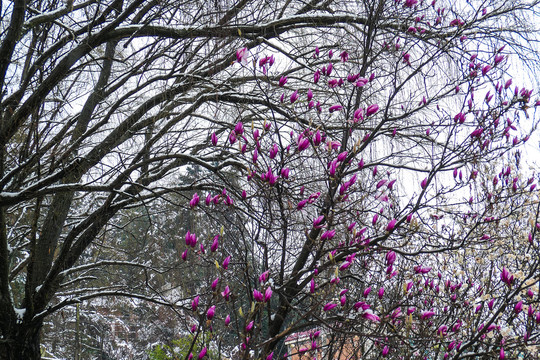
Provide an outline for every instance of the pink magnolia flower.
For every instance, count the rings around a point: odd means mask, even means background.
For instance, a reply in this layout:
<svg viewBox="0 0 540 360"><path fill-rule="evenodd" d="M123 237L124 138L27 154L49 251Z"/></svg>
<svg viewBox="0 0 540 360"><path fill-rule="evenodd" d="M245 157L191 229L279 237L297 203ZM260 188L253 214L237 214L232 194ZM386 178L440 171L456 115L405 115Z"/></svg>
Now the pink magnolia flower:
<svg viewBox="0 0 540 360"><path fill-rule="evenodd" d="M416 0L406 0L404 4L404 8L405 7L411 8L418 3L418 1Z"/></svg>
<svg viewBox="0 0 540 360"><path fill-rule="evenodd" d="M324 232L321 236L321 240L324 240L331 239L335 236L336 230L334 229L330 230L328 230Z"/></svg>
<svg viewBox="0 0 540 360"><path fill-rule="evenodd" d="M216 289L219 282L219 277L218 277L212 282L211 286L212 290L215 290Z"/></svg>
<svg viewBox="0 0 540 360"><path fill-rule="evenodd" d="M331 63L329 63L326 69L326 75L329 76L330 76L333 69L333 64Z"/></svg>
<svg viewBox="0 0 540 360"><path fill-rule="evenodd" d="M368 320L375 322L379 322L380 320L380 318L376 315L369 311L366 311L363 315L362 313L362 317Z"/></svg>
<svg viewBox="0 0 540 360"><path fill-rule="evenodd" d="M199 354L198 357L199 360L203 359L206 355L207 353L207 349L208 348L204 347L203 348Z"/></svg>
<svg viewBox="0 0 540 360"><path fill-rule="evenodd" d="M317 70L314 74L314 84L317 84L320 79L321 74L320 70Z"/></svg>
<svg viewBox="0 0 540 360"><path fill-rule="evenodd" d="M364 302L358 302L353 305L353 308L358 311L360 309L362 309L364 311L368 310L370 307L370 305Z"/></svg>
<svg viewBox="0 0 540 360"><path fill-rule="evenodd" d="M406 286L406 292L409 292L413 285L413 282L411 281L409 281Z"/></svg>
<svg viewBox="0 0 540 360"><path fill-rule="evenodd" d="M386 255L386 262L387 266L391 265L395 262L396 258L396 253L393 251L389 251Z"/></svg>
<svg viewBox="0 0 540 360"><path fill-rule="evenodd" d="M192 301L192 310L195 311L197 310L199 303L199 295L197 295Z"/></svg>
<svg viewBox="0 0 540 360"><path fill-rule="evenodd" d="M269 301L271 297L273 292L272 291L271 287L268 287L265 291L264 298L264 302L268 302Z"/></svg>
<svg viewBox="0 0 540 360"><path fill-rule="evenodd" d="M298 151L302 151L308 148L309 146L309 139L307 138L302 138L298 143Z"/></svg>
<svg viewBox="0 0 540 360"><path fill-rule="evenodd" d="M295 102L299 97L298 92L298 90L296 90L291 94L290 99L291 104Z"/></svg>
<svg viewBox="0 0 540 360"><path fill-rule="evenodd" d="M227 256L224 260L222 264L222 266L226 271L228 268L228 266L230 262L231 258L231 256Z"/></svg>
<svg viewBox="0 0 540 360"><path fill-rule="evenodd" d="M194 193L193 196L192 200L189 203L190 207L193 208L199 204L200 199L197 193Z"/></svg>
<svg viewBox="0 0 540 360"><path fill-rule="evenodd" d="M366 110L366 116L370 116L376 113L379 109L379 105L377 104L373 104L369 106L368 106Z"/></svg>
<svg viewBox="0 0 540 360"><path fill-rule="evenodd" d="M313 222L313 227L317 229L321 228L322 227L321 223L324 219L324 215L320 215L320 216L316 218Z"/></svg>
<svg viewBox="0 0 540 360"><path fill-rule="evenodd" d="M256 302L263 302L263 296L261 292L255 289L253 291L253 297Z"/></svg>
<svg viewBox="0 0 540 360"><path fill-rule="evenodd" d="M215 305L214 305L210 307L207 312L207 318L208 320L212 320L215 314Z"/></svg>
<svg viewBox="0 0 540 360"><path fill-rule="evenodd" d="M334 105L330 107L329 110L330 113L334 113L333 112L342 110L343 107L340 105Z"/></svg>
<svg viewBox="0 0 540 360"><path fill-rule="evenodd" d="M396 225L397 221L396 219L392 219L387 226L386 231L391 232L393 231Z"/></svg>
<svg viewBox="0 0 540 360"><path fill-rule="evenodd" d="M403 56L403 63L404 63L410 66L411 65L410 60L410 54L408 53L404 53Z"/></svg>
<svg viewBox="0 0 540 360"><path fill-rule="evenodd" d="M421 319L424 320L428 319L435 315L436 314L432 311L423 311L421 314Z"/></svg>
<svg viewBox="0 0 540 360"><path fill-rule="evenodd" d="M244 131L243 124L242 122L238 122L235 126L234 130L237 135L242 135Z"/></svg>
<svg viewBox="0 0 540 360"><path fill-rule="evenodd" d="M264 271L259 277L259 281L261 284L266 282L267 281L269 277L269 273L270 271L268 270L266 271Z"/></svg>
<svg viewBox="0 0 540 360"><path fill-rule="evenodd" d="M367 297L371 291L371 286L367 288L363 291L363 297L366 298L367 298Z"/></svg>
<svg viewBox="0 0 540 360"><path fill-rule="evenodd" d="M519 301L518 304L517 302L514 308L514 312L517 314L519 314L523 309L523 301Z"/></svg>
<svg viewBox="0 0 540 360"><path fill-rule="evenodd" d="M215 252L218 248L219 244L219 234L213 238L213 242L210 248L211 252Z"/></svg>
<svg viewBox="0 0 540 360"><path fill-rule="evenodd" d="M243 65L247 65L248 61L247 60L248 54L248 50L247 48L244 48L237 50L236 54L237 62L241 63Z"/></svg>
<svg viewBox="0 0 540 360"><path fill-rule="evenodd" d="M337 307L337 304L331 303L326 303L328 304L324 305L323 310L324 311L326 312L331 310L336 307Z"/></svg>

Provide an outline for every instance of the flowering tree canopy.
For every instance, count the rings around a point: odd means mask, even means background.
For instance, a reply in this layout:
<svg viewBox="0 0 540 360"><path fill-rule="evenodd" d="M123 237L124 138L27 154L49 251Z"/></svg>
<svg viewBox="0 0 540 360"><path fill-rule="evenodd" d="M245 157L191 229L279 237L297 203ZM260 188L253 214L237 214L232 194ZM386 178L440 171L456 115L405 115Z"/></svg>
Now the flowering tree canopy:
<svg viewBox="0 0 540 360"><path fill-rule="evenodd" d="M257 359L325 357L420 359L512 358L537 356L540 333L540 224L536 169L526 169L522 155L538 123L538 93L528 78L512 78L513 65L534 75L537 68L536 1L278 1L271 3L245 0L236 2L72 1L66 2L16 1L6 5L1 14L0 97L0 359L40 359L40 335L46 319L62 309L99 297L126 297L170 308L183 326L182 357ZM128 257L127 224L140 216L162 225ZM284 341L291 334L308 331L309 344L288 353ZM186 221L171 231L175 219L159 216L168 211L180 212ZM106 281L117 271L141 282L134 286L129 279ZM155 245L164 238L172 239L173 250Z"/></svg>

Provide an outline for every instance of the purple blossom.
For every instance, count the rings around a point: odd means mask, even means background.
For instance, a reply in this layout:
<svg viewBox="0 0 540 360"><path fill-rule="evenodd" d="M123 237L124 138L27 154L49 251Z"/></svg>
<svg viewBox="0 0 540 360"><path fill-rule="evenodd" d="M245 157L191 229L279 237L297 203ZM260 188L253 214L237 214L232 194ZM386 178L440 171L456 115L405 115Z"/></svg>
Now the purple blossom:
<svg viewBox="0 0 540 360"><path fill-rule="evenodd" d="M234 130L237 135L242 135L244 131L243 124L242 122L238 122L235 126Z"/></svg>
<svg viewBox="0 0 540 360"><path fill-rule="evenodd" d="M298 90L296 90L291 94L290 99L291 104L295 102L298 98L299 97L298 92Z"/></svg>
<svg viewBox="0 0 540 360"><path fill-rule="evenodd" d="M317 84L320 79L321 74L320 70L317 70L314 74L314 84Z"/></svg>
<svg viewBox="0 0 540 360"><path fill-rule="evenodd" d="M518 304L517 302L514 308L514 312L517 314L519 314L523 309L523 301L519 301Z"/></svg>
<svg viewBox="0 0 540 360"><path fill-rule="evenodd" d="M219 244L219 234L213 238L213 242L210 248L211 252L215 252L218 248Z"/></svg>
<svg viewBox="0 0 540 360"><path fill-rule="evenodd" d="M218 277L212 282L211 286L212 290L216 290L217 286L219 282L219 277Z"/></svg>
<svg viewBox="0 0 540 360"><path fill-rule="evenodd" d="M324 215L320 215L320 216L316 218L313 222L313 227L317 229L321 228L322 226L323 225L319 225L323 222L324 219Z"/></svg>
<svg viewBox="0 0 540 360"><path fill-rule="evenodd" d="M424 320L428 319L435 315L436 314L432 311L423 311L421 314L421 319Z"/></svg>
<svg viewBox="0 0 540 360"><path fill-rule="evenodd" d="M370 116L376 113L379 109L379 105L377 104L373 104L369 106L368 106L366 110L366 116Z"/></svg>
<svg viewBox="0 0 540 360"><path fill-rule="evenodd" d="M267 270L263 272L259 277L259 281L261 284L266 282L267 281L269 277L269 272L271 271Z"/></svg>
<svg viewBox="0 0 540 360"><path fill-rule="evenodd" d="M333 112L342 110L343 107L340 105L334 105L330 107L329 110L330 113L334 113Z"/></svg>
<svg viewBox="0 0 540 360"><path fill-rule="evenodd" d="M332 230L328 230L321 235L321 240L324 240L331 239L335 236L336 230L334 229Z"/></svg>
<svg viewBox="0 0 540 360"><path fill-rule="evenodd" d="M275 142L270 150L269 155L270 159L274 159L277 154L279 150L278 146Z"/></svg>
<svg viewBox="0 0 540 360"><path fill-rule="evenodd" d="M231 258L231 256L227 256L224 260L222 264L222 266L226 271L228 268L228 266L230 262Z"/></svg>
<svg viewBox="0 0 540 360"><path fill-rule="evenodd" d="M371 291L371 286L367 288L363 291L363 297L366 298L367 298L367 297Z"/></svg>
<svg viewBox="0 0 540 360"><path fill-rule="evenodd" d="M194 193L192 198L189 203L190 207L193 208L199 204L200 199L197 193Z"/></svg>
<svg viewBox="0 0 540 360"><path fill-rule="evenodd" d="M386 231L391 232L393 231L396 225L397 221L396 219L392 219L387 226Z"/></svg>
<svg viewBox="0 0 540 360"><path fill-rule="evenodd" d="M263 302L263 294L261 292L256 289L254 289L253 292L253 297L256 302Z"/></svg>
<svg viewBox="0 0 540 360"><path fill-rule="evenodd" d="M328 304L324 305L323 310L324 311L326 312L331 310L336 307L337 307L337 304L333 303L326 303Z"/></svg>
<svg viewBox="0 0 540 360"><path fill-rule="evenodd" d="M298 151L300 152L308 148L309 146L309 139L307 138L302 138L298 143Z"/></svg>
<svg viewBox="0 0 540 360"><path fill-rule="evenodd" d="M215 305L214 305L210 307L207 312L207 318L208 320L212 320L215 314Z"/></svg>
<svg viewBox="0 0 540 360"><path fill-rule="evenodd" d="M226 286L225 286L224 290L225 291L221 292L221 294L226 301L229 301L231 292L230 293L230 289L228 285Z"/></svg>
<svg viewBox="0 0 540 360"><path fill-rule="evenodd" d="M244 48L237 50L236 54L237 62L241 63L243 65L247 65L248 49L244 47Z"/></svg>
<svg viewBox="0 0 540 360"><path fill-rule="evenodd" d="M192 301L191 306L192 304L192 310L195 312L197 310L199 303L199 295L197 295Z"/></svg>
<svg viewBox="0 0 540 360"><path fill-rule="evenodd" d="M375 322L379 322L380 320L380 318L376 315L369 311L366 311L363 315L362 313L362 317L368 320Z"/></svg>
<svg viewBox="0 0 540 360"><path fill-rule="evenodd" d="M396 258L396 253L393 251L389 251L386 255L386 262L387 266L391 265L395 262Z"/></svg>
<svg viewBox="0 0 540 360"><path fill-rule="evenodd" d="M264 302L268 302L269 301L271 297L273 292L272 291L271 287L269 287L265 290L264 297Z"/></svg>
<svg viewBox="0 0 540 360"><path fill-rule="evenodd" d="M329 63L326 69L326 75L329 76L330 76L333 69L333 64L331 63Z"/></svg>
<svg viewBox="0 0 540 360"><path fill-rule="evenodd" d="M412 7L418 3L418 1L416 0L405 0L404 7L412 8Z"/></svg>

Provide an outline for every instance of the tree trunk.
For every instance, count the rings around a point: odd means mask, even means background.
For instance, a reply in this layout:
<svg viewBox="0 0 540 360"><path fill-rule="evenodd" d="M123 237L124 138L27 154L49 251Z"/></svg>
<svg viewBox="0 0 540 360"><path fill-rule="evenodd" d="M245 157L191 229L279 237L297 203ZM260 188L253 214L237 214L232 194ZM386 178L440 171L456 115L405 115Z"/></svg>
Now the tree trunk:
<svg viewBox="0 0 540 360"><path fill-rule="evenodd" d="M36 360L41 359L40 342L40 331L43 323L29 325L27 324L17 324L13 330L14 330L11 334L7 334L4 338L0 340L0 360Z"/></svg>

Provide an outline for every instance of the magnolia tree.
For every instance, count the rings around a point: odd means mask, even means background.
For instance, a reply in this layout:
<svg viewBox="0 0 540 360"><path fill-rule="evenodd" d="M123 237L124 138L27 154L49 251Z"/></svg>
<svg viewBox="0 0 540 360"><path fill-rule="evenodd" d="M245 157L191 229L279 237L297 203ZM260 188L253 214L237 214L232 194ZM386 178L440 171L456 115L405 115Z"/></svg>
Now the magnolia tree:
<svg viewBox="0 0 540 360"><path fill-rule="evenodd" d="M507 72L510 61L516 61L516 44L505 44L507 37L494 38L488 33L495 15L510 15L506 7L457 9L411 1L374 4L365 8L370 20L363 25L357 48L344 41L329 45L314 37L312 51L292 52L285 68L276 65L272 48L238 48L236 70L250 78L253 85L223 99L244 99L248 106L234 106L241 115L233 127L217 128L206 141L212 152L227 152L244 164L242 183L219 192L195 193L189 204L193 211L210 214L224 205L250 219L239 225L241 237L216 228L214 238L202 241L188 231L182 259L188 263L216 262L215 279L192 298L190 318L192 334L212 333L218 338L224 325L238 342L224 353L233 358L335 358L339 353L349 358L513 358L538 356L540 314L538 288L539 281L538 202L535 177L520 168L520 150L537 124L533 89L514 82ZM289 353L279 345L287 335L308 330L309 338ZM186 358L205 357L206 348L184 354Z"/></svg>
<svg viewBox="0 0 540 360"><path fill-rule="evenodd" d="M453 2L384 1L334 2L314 0L308 3L243 1L237 3L117 1L57 3L16 1L3 8L0 65L1 102L0 151L0 359L39 358L41 326L48 316L74 304L105 296L125 297L169 307L186 327L180 333L183 359L225 356L233 358L323 357L404 358L536 357L539 334L539 205L534 174L523 168L519 158L538 122L533 84L510 77L513 63L534 74L537 1ZM119 250L125 219L138 214L141 207L151 214L156 200L174 202L191 212L183 233L173 235L178 253L144 242L136 256ZM282 343L290 334L308 331L310 340L288 353ZM127 267L130 281L108 281L108 274ZM156 288L155 278L167 271L173 287Z"/></svg>

